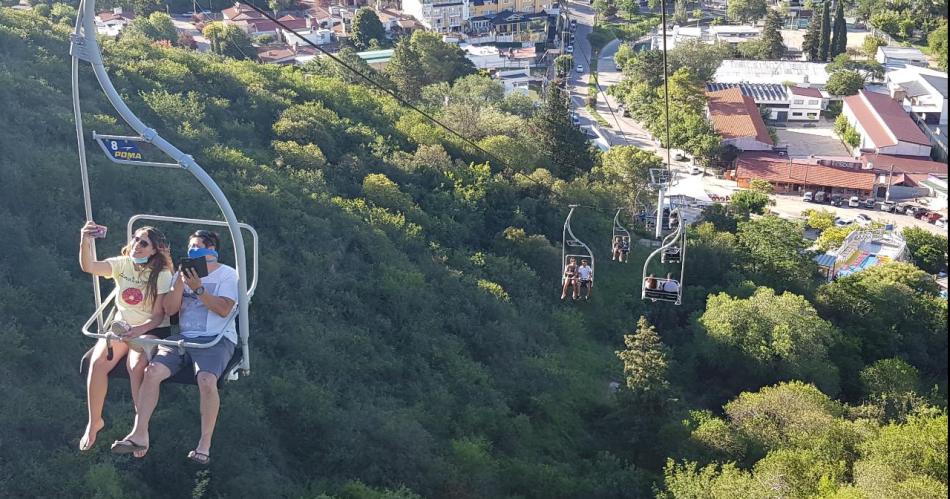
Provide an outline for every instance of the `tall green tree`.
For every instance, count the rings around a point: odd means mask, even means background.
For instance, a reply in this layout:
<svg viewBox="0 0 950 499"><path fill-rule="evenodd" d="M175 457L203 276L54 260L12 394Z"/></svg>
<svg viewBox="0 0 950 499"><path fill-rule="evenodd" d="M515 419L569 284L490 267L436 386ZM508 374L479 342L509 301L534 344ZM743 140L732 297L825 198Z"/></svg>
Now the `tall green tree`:
<svg viewBox="0 0 950 499"><path fill-rule="evenodd" d="M355 13L352 20L352 24L351 36L356 46L361 49L366 49L371 46L371 42L375 40L377 44L384 42L386 37L385 30L378 16L374 10L367 7L361 7Z"/></svg>
<svg viewBox="0 0 950 499"><path fill-rule="evenodd" d="M672 16L674 22L679 25L685 25L688 21L688 14L686 5L687 1L685 0L675 0L674 7L673 18Z"/></svg>
<svg viewBox="0 0 950 499"><path fill-rule="evenodd" d="M819 17L823 8L816 4L811 21L807 30L803 37L803 42L802 49L804 53L809 61L817 61L819 54L819 48L821 37L821 25Z"/></svg>
<svg viewBox="0 0 950 499"><path fill-rule="evenodd" d="M743 256L743 265L750 275L755 275L758 282L767 283L775 288L792 285L796 287L803 287L814 278L816 268L806 250L809 245L804 238L804 228L802 224L785 220L773 215L768 215L739 223L738 240Z"/></svg>
<svg viewBox="0 0 950 499"><path fill-rule="evenodd" d="M838 373L830 358L830 351L837 341L838 333L832 325L820 317L815 309L804 297L787 292L777 295L771 288L759 287L750 298L736 298L724 293L709 296L705 311L699 321L708 335L721 349L712 354L724 363L738 362L745 365L746 378L755 378L757 382L768 383L784 380L803 379L816 384L829 393L836 393L839 385Z"/></svg>
<svg viewBox="0 0 950 499"><path fill-rule="evenodd" d="M740 22L753 22L765 16L768 10L768 5L766 0L728 0L727 5L727 14L730 19Z"/></svg>
<svg viewBox="0 0 950 499"><path fill-rule="evenodd" d="M865 80L864 76L856 71L847 70L833 72L829 77L825 89L833 95L842 96L855 95L860 90L865 87Z"/></svg>
<svg viewBox="0 0 950 499"><path fill-rule="evenodd" d="M547 89L543 103L530 124L531 135L537 142L547 163L551 168L552 173L561 178L570 178L578 174L590 171L593 166L593 154L586 136L574 127L570 119L570 109L563 89L551 83Z"/></svg>
<svg viewBox="0 0 950 499"><path fill-rule="evenodd" d="M153 12L147 16L140 16L135 18L123 32L123 34L130 34L135 33L140 34L151 40L165 40L173 43L178 41L178 33L169 15L163 12Z"/></svg>
<svg viewBox="0 0 950 499"><path fill-rule="evenodd" d="M831 27L830 6L827 0L823 3L822 10L822 14L820 28L820 35L818 41L818 49L817 60L820 62L828 62L831 49Z"/></svg>
<svg viewBox="0 0 950 499"><path fill-rule="evenodd" d="M573 69L574 65L574 60L572 56L567 53L556 58L554 62L555 64L555 72L558 78L562 79L567 77Z"/></svg>
<svg viewBox="0 0 950 499"><path fill-rule="evenodd" d="M623 363L627 387L632 390L641 394L650 394L655 397L663 397L669 388L667 373L669 362L667 348L662 342L654 327L649 323L645 317L641 316L638 321L636 333L629 335L624 335L625 350L616 353Z"/></svg>
<svg viewBox="0 0 950 499"><path fill-rule="evenodd" d="M928 35L928 46L939 68L943 71L948 71L948 26L945 21L941 26Z"/></svg>
<svg viewBox="0 0 950 499"><path fill-rule="evenodd" d="M417 55L422 68L421 78L424 85L441 82L454 82L457 78L476 73L475 66L466 56L464 51L457 45L443 41L441 34L420 30L416 30L410 38L411 48Z"/></svg>
<svg viewBox="0 0 950 499"><path fill-rule="evenodd" d="M767 15L764 29L762 35L759 39L754 40L744 43L739 46L739 50L745 57L757 59L768 60L780 59L785 55L786 49L783 38L780 31L782 28L782 16L779 11L772 9Z"/></svg>
<svg viewBox="0 0 950 499"><path fill-rule="evenodd" d="M845 54L847 49L847 27L844 15L844 0L837 0L837 3L832 33L829 56L833 59L840 54Z"/></svg>
<svg viewBox="0 0 950 499"><path fill-rule="evenodd" d="M396 45L391 59L384 71L400 92L411 101L418 100L421 96L421 91L426 82L423 74L424 68L419 56L413 48L409 39L401 39Z"/></svg>

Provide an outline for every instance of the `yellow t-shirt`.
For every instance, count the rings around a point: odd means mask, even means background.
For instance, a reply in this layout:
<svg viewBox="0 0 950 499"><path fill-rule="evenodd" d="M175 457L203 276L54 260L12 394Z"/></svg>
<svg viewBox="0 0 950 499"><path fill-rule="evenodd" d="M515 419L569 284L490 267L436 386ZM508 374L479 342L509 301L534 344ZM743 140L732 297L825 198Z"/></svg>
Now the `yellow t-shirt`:
<svg viewBox="0 0 950 499"><path fill-rule="evenodd" d="M150 270L137 270L129 256L119 256L105 260L111 265L112 275L107 277L114 279L118 288L118 295L115 300L117 311L115 319L124 321L133 326L144 323L150 319L153 302L145 302L145 291L149 276ZM172 284L172 273L167 269L160 272L157 283L157 293L161 295L169 292ZM159 327L169 326L169 318L165 317Z"/></svg>

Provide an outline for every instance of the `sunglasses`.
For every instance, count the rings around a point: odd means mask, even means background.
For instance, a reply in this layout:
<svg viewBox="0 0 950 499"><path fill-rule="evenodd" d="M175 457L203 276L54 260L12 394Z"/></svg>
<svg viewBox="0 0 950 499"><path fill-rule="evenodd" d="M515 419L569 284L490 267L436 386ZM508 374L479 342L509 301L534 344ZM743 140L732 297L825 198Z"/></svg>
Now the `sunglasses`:
<svg viewBox="0 0 950 499"><path fill-rule="evenodd" d="M150 246L150 242L148 240L141 238L137 236L133 236L132 241L133 245L138 246L143 248L147 248Z"/></svg>

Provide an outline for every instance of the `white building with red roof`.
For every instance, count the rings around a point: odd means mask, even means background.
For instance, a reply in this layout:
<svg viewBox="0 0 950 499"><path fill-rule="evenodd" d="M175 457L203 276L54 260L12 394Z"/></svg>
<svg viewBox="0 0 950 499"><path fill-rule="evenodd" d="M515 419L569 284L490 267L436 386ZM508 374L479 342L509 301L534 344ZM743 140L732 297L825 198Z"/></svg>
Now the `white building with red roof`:
<svg viewBox="0 0 950 499"><path fill-rule="evenodd" d="M124 11L122 7L116 7L109 11L99 12L95 17L95 21L97 33L108 36L113 37L117 36L136 16L130 11Z"/></svg>
<svg viewBox="0 0 950 499"><path fill-rule="evenodd" d="M891 155L918 156L929 157L931 152L931 141L919 128L900 104L888 95L861 90L858 94L844 98L843 113L851 126L859 133L861 140L855 151L857 157L857 151Z"/></svg>
<svg viewBox="0 0 950 499"><path fill-rule="evenodd" d="M721 90L706 92L707 102L707 115L716 131L723 138L723 144L732 145L744 151L767 151L773 148L774 143L769 134L760 112L753 98L749 96L745 96L738 86Z"/></svg>

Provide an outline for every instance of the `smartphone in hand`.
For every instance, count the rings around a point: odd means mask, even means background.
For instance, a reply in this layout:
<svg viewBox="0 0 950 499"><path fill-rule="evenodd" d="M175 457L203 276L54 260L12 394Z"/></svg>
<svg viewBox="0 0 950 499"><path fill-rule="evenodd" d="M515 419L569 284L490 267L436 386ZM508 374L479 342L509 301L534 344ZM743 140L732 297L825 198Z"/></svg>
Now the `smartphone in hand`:
<svg viewBox="0 0 950 499"><path fill-rule="evenodd" d="M93 237L97 239L103 239L106 237L107 231L107 226L100 225L96 225L96 229L93 233Z"/></svg>

